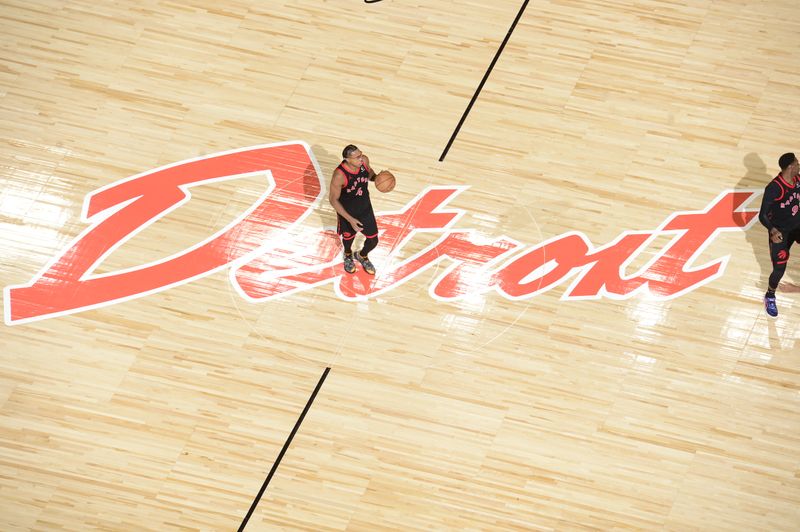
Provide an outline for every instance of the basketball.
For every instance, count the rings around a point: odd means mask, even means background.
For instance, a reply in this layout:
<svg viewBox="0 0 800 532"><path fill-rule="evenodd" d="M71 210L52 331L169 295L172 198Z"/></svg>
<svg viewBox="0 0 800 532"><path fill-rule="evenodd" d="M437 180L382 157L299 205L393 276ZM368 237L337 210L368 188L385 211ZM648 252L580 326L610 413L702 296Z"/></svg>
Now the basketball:
<svg viewBox="0 0 800 532"><path fill-rule="evenodd" d="M376 187L379 191L384 193L389 192L394 189L396 182L394 175L390 172L385 170L378 173L375 178L375 183Z"/></svg>

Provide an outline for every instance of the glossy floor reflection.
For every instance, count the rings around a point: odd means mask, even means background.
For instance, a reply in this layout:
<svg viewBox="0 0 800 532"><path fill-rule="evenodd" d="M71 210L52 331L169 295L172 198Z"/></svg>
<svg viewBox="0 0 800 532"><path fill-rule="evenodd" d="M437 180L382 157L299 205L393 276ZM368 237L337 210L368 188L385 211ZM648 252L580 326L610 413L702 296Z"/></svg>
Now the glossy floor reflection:
<svg viewBox="0 0 800 532"><path fill-rule="evenodd" d="M795 530L800 519L800 347L798 272L793 257L778 295L779 317L767 318L761 301L770 270L765 231L753 217L780 153L794 149L800 88L796 2L778 0L756 3L662 2L530 3L444 162L437 159L520 6L509 0L458 8L410 0L369 4L339 0L311 5L279 0L270 3L186 4L8 3L2 11L5 51L0 72L0 274L5 322L0 337L0 517L3 530L237 529L326 366L332 369L248 525L248 530L569 530L574 529ZM327 187L344 145L358 144L378 169L389 168L399 179L392 193L370 192L381 230L375 276L344 274Z"/></svg>

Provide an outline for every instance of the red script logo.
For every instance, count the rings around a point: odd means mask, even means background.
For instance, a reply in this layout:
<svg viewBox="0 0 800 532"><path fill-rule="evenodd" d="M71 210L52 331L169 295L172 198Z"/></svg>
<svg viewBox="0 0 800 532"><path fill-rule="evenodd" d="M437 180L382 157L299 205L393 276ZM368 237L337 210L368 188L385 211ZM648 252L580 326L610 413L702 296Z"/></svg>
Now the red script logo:
<svg viewBox="0 0 800 532"><path fill-rule="evenodd" d="M232 284L241 296L252 301L270 300L331 282L338 296L348 300L364 300L387 292L441 262L448 264L430 285L430 296L443 302L493 292L510 299L528 299L573 278L562 299L612 298L623 299L644 291L658 298L674 298L723 275L728 256L697 266L694 260L720 231L747 229L758 213L740 209L757 194L753 191L724 191L702 211L673 213L654 231L626 231L606 246L596 247L582 233L571 231L538 244L526 245L504 236L489 240L470 229L452 228L464 211L446 208L446 204L468 187L428 187L399 211L379 213L380 243L373 256L385 256L379 276L342 274L340 241L332 227L289 238L286 232L308 216L322 197L324 186L319 168L307 144L298 141L240 149L173 164L108 185L87 196L82 218L91 224L27 284L5 288L5 322L10 325L83 311L165 290L229 267ZM265 192L244 214L216 234L178 254L134 268L103 274L92 273L105 257L138 232L190 200L193 186L256 174L264 178ZM674 237L647 265L628 275L625 267L660 234ZM396 263L389 259L400 256L403 246L422 231L439 237L423 250Z"/></svg>

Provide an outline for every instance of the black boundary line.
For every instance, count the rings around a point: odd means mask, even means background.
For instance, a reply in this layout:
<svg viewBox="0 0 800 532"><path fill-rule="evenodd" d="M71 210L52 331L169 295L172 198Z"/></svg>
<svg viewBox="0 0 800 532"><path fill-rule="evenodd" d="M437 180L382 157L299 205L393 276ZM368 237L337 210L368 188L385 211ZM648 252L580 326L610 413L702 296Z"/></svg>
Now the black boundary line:
<svg viewBox="0 0 800 532"><path fill-rule="evenodd" d="M525 0L522 5L516 17L494 57L477 89L476 90L469 104L463 114L448 143L440 157L439 162L443 161L470 111L496 63L515 28L528 4L529 0Z"/></svg>
<svg viewBox="0 0 800 532"><path fill-rule="evenodd" d="M262 486L255 498L250 508L239 527L238 532L242 532L244 529L278 467L282 459L293 439L298 429L326 378L330 370L330 367L326 367L315 388L293 428Z"/></svg>

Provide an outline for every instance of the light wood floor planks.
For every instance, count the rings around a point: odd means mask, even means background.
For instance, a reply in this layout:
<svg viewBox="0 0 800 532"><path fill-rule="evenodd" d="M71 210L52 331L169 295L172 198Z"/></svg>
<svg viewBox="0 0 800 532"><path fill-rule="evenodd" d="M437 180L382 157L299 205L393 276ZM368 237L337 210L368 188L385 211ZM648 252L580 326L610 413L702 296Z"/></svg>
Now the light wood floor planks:
<svg viewBox="0 0 800 532"><path fill-rule="evenodd" d="M655 267L643 291L584 298L569 295L587 268L517 300L497 288L510 260L545 242L572 237L562 249L548 248L549 258L579 257L628 236L651 235L622 273L641 272L665 255L680 233L659 231L674 214L705 211L727 190L758 193L776 173L780 153L800 150L800 7L795 0L659 0L531 1L443 164L438 158L519 8L522 0L451 2L337 0L66 2L9 0L0 5L0 276L3 287L26 285L91 225L81 218L85 198L101 187L171 164L244 148L298 141L307 145L326 188L343 146L352 142L399 178L395 192L371 195L384 232L384 246L372 253L383 292L360 298L346 296L372 285L362 275L339 281L340 264L316 268L334 241L335 216L322 191L303 221L269 242L268 267L311 269L290 279L263 281L264 291L292 282L297 291L257 302L244 298L229 267L167 289L92 309L0 326L0 527L4 530L236 530L326 366L330 372L246 530L798 530L800 524L800 261L793 257L779 294L779 318L767 318L761 300L770 268L764 227L742 223L712 235L693 261ZM192 198L109 253L94 273L110 274L178 254L223 229L255 205L275 178L262 173L192 186ZM447 257L402 280L396 268L449 233L466 237L460 262ZM720 273L668 298L647 286L674 286L685 272L721 260ZM413 201L446 188L452 193L435 214L424 217ZM404 210L439 225L439 231L402 233ZM464 265L457 283L437 282L450 266ZM511 253L483 268L501 238ZM313 163L302 177L310 200L316 176ZM446 284L462 297L449 299L433 292ZM300 155L272 171L296 171ZM389 247L390 235L410 237L402 246ZM755 194L743 208L757 209L761 198ZM11 290L2 302L9 322ZM67 296L55 282L53 300ZM441 216L457 214L445 230Z"/></svg>

